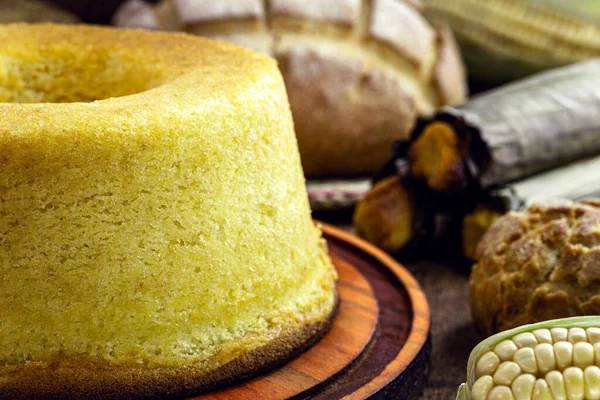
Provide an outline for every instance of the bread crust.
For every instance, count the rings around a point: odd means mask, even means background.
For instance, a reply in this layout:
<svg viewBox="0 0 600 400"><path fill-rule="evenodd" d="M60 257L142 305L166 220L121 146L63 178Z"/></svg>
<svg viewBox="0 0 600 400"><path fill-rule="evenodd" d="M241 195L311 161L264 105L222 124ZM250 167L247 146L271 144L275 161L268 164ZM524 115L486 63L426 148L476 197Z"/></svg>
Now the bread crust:
<svg viewBox="0 0 600 400"><path fill-rule="evenodd" d="M233 19L248 19L259 18L264 15L263 0L240 0L235 3L209 0L172 0L176 12L180 21L184 24L191 24L232 18Z"/></svg>
<svg viewBox="0 0 600 400"><path fill-rule="evenodd" d="M122 26L130 25L146 29L158 29L162 26L158 18L158 11L155 13L151 5L141 0L132 0L123 4L113 22L117 25Z"/></svg>
<svg viewBox="0 0 600 400"><path fill-rule="evenodd" d="M484 236L478 247L476 257L478 261L473 269L470 280L471 309L476 326L487 335L522 325L547 320L582 315L600 314L600 207L598 199L579 203L564 201L533 204L526 212L510 212L496 221Z"/></svg>
<svg viewBox="0 0 600 400"><path fill-rule="evenodd" d="M432 51L435 38L435 31L415 9L401 1L393 0L375 0L373 5L369 30L370 36L394 48L401 57L405 58L419 70L423 70L429 68L434 55Z"/></svg>
<svg viewBox="0 0 600 400"><path fill-rule="evenodd" d="M297 47L279 56L283 65L284 77L295 122L297 137L305 174L309 176L361 175L379 168L383 159L389 156L392 144L400 134L407 135L417 114L416 103L391 73L380 69L370 69L360 60L341 56L309 45L305 47Z"/></svg>
<svg viewBox="0 0 600 400"><path fill-rule="evenodd" d="M461 60L458 46L449 28L444 26L439 29L437 34L438 52L437 60L433 70L433 82L440 97L442 104L459 104L467 98L467 89L464 83L466 72Z"/></svg>
<svg viewBox="0 0 600 400"><path fill-rule="evenodd" d="M56 360L49 362L29 362L23 365L10 365L0 366L0 400L38 399L42 400L62 398L94 400L113 399L171 399L194 396L220 388L233 385L261 374L284 364L297 356L320 340L329 330L338 311L339 299L336 294L336 302L332 310L321 322L285 330L263 346L242 354L228 363L214 370L206 371L205 364L191 364L180 366L115 365L83 358L75 359Z"/></svg>
<svg viewBox="0 0 600 400"><path fill-rule="evenodd" d="M3 0L0 4L0 23L21 22L32 22L30 23L41 22L70 23L76 23L80 21L77 16L52 4L52 2L33 0Z"/></svg>
<svg viewBox="0 0 600 400"><path fill-rule="evenodd" d="M327 21L331 21L335 23L346 24L350 26L358 22L360 14L360 0L307 0L303 1L291 0L271 0L270 4L270 8L272 15L285 15L310 19Z"/></svg>

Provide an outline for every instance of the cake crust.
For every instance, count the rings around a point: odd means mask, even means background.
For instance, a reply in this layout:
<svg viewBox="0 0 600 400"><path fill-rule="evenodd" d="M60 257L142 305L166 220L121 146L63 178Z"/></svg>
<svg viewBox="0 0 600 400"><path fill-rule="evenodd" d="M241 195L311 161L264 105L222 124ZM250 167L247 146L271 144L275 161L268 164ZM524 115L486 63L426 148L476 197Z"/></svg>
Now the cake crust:
<svg viewBox="0 0 600 400"><path fill-rule="evenodd" d="M184 367L150 367L125 365L117 366L86 360L39 362L33 362L23 365L0 366L0 399L55 399L60 398L98 400L109 398L114 399L170 399L190 397L236 384L271 370L286 363L296 357L319 341L329 330L339 309L339 296L336 295L336 303L329 315L323 320L317 323L286 330L263 346L242 354L228 363L214 370L208 371L201 365L192 364Z"/></svg>

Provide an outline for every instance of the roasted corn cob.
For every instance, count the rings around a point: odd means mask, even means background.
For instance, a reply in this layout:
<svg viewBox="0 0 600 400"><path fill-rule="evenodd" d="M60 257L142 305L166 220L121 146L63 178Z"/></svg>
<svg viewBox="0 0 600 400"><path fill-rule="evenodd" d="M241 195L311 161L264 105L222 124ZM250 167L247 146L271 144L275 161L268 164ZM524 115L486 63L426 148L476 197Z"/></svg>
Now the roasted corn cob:
<svg viewBox="0 0 600 400"><path fill-rule="evenodd" d="M425 15L435 24L446 24L453 30L461 48L470 75L475 78L499 83L528 75L542 70L600 56L600 29L597 25L597 20L591 19L586 10L597 11L598 6L591 2L560 2L549 0L425 0Z"/></svg>
<svg viewBox="0 0 600 400"><path fill-rule="evenodd" d="M485 190L598 153L600 149L600 123L597 117L600 107L600 60L592 60L545 72L477 96L461 106L444 108L431 117L421 119L413 131L408 145L400 148L395 158L407 160L411 177L423 180L433 192L460 197L469 196L469 191Z"/></svg>
<svg viewBox="0 0 600 400"><path fill-rule="evenodd" d="M418 191L409 183L394 175L377 182L370 192L358 203L353 218L353 223L358 235L391 253L395 253L409 244L418 244L424 235L429 237L433 222L424 208L426 208L425 202L420 200Z"/></svg>
<svg viewBox="0 0 600 400"><path fill-rule="evenodd" d="M588 316L554 320L520 327L494 335L480 343L472 352L468 361L467 382L459 388L457 400L540 400L544 399L587 400L600 399L600 316Z"/></svg>
<svg viewBox="0 0 600 400"><path fill-rule="evenodd" d="M554 198L578 200L586 197L599 195L596 190L600 181L600 140L600 123L597 118L600 111L600 60L589 60L534 76L474 97L468 102L458 107L445 107L432 116L420 118L408 142L397 142L393 150L393 156L377 179L381 179L392 174L400 175L403 186L403 192L379 191L374 186L368 197L371 206L382 202L377 197L385 195L385 206L355 218L355 225L362 236L389 250L387 238L393 237L390 232L396 233L393 249L397 251L413 240L405 234L412 224L411 213L405 212L409 191L420 188L419 201L413 200L411 208L420 207L423 199L431 203L424 209L432 214L429 219L438 220L438 214L463 221L463 250L469 258L474 257L478 240L498 216L507 211L517 209L535 200ZM430 233L440 231L436 227L426 231ZM373 229L379 235L366 234ZM398 210L394 210L394 195ZM383 226L389 229L382 233Z"/></svg>

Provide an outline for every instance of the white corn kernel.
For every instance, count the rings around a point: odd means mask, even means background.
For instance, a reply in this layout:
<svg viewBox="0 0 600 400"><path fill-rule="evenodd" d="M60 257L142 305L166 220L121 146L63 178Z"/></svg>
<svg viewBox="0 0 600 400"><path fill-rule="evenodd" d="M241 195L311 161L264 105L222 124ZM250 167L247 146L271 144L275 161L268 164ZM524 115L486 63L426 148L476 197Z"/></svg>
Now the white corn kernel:
<svg viewBox="0 0 600 400"><path fill-rule="evenodd" d="M511 361L507 361L500 364L497 369L493 376L494 383L497 385L510 385L515 378L521 374L521 369L517 363Z"/></svg>
<svg viewBox="0 0 600 400"><path fill-rule="evenodd" d="M511 387L515 400L530 400L532 396L536 379L533 375L529 374L523 374L516 378L512 383Z"/></svg>
<svg viewBox="0 0 600 400"><path fill-rule="evenodd" d="M537 361L537 365L539 370L542 374L556 369L556 365L553 347L551 344L546 343L542 343L535 347L535 356Z"/></svg>
<svg viewBox="0 0 600 400"><path fill-rule="evenodd" d="M538 329L533 331L533 333L539 343L548 343L552 344L553 342L552 336L549 330L547 329Z"/></svg>
<svg viewBox="0 0 600 400"><path fill-rule="evenodd" d="M554 342L567 341L568 334L568 330L565 328L553 328L551 329L550 329Z"/></svg>
<svg viewBox="0 0 600 400"><path fill-rule="evenodd" d="M585 398L588 400L600 400L600 368L594 365L595 366L588 366L584 371Z"/></svg>
<svg viewBox="0 0 600 400"><path fill-rule="evenodd" d="M586 329L587 338L589 343L594 344L600 342L600 328L595 327L591 327Z"/></svg>
<svg viewBox="0 0 600 400"><path fill-rule="evenodd" d="M477 377L488 375L493 375L497 368L500 364L500 360L498 356L494 353L490 351L486 353L481 357L477 363L476 367L476 371Z"/></svg>
<svg viewBox="0 0 600 400"><path fill-rule="evenodd" d="M512 392L511 389L506 386L497 386L493 388L492 389L488 395L487 400L514 400L514 397Z"/></svg>
<svg viewBox="0 0 600 400"><path fill-rule="evenodd" d="M568 399L571 400L584 400L584 379L583 372L580 368L574 367L569 367L563 372L563 376Z"/></svg>
<svg viewBox="0 0 600 400"><path fill-rule="evenodd" d="M593 345L595 358L597 364L600 366L600 343L597 343Z"/></svg>
<svg viewBox="0 0 600 400"><path fill-rule="evenodd" d="M530 332L524 332L519 334L518 334L512 338L512 339L519 348L528 347L534 347L538 344L537 340L534 335Z"/></svg>
<svg viewBox="0 0 600 400"><path fill-rule="evenodd" d="M512 360L514 355L518 348L515 343L511 340L505 340L496 345L493 351L499 357L501 361L508 361Z"/></svg>
<svg viewBox="0 0 600 400"><path fill-rule="evenodd" d="M574 344L580 342L587 342L587 335L585 331L581 328L570 328L568 334L568 341Z"/></svg>
<svg viewBox="0 0 600 400"><path fill-rule="evenodd" d="M559 370L563 370L568 367L572 365L573 361L573 344L565 341L560 341L562 342L555 343L553 347L556 361Z"/></svg>
<svg viewBox="0 0 600 400"><path fill-rule="evenodd" d="M566 393L566 387L565 389L564 379L560 371L550 371L545 377L551 392L554 400L568 400Z"/></svg>
<svg viewBox="0 0 600 400"><path fill-rule="evenodd" d="M573 365L582 369L590 365L594 365L594 347L590 343L584 342L579 342L574 344L573 351Z"/></svg>
<svg viewBox="0 0 600 400"><path fill-rule="evenodd" d="M473 385L471 392L473 400L486 400L487 396L490 391L494 386L493 379L491 376L487 375L478 379Z"/></svg>
<svg viewBox="0 0 600 400"><path fill-rule="evenodd" d="M535 354L534 349L528 347L526 348L522 348L517 351L513 357L513 361L519 365L523 371L527 373L536 374L538 370L538 366Z"/></svg>
<svg viewBox="0 0 600 400"><path fill-rule="evenodd" d="M554 400L549 387L547 383L544 379L538 379L535 383L532 398L532 400Z"/></svg>

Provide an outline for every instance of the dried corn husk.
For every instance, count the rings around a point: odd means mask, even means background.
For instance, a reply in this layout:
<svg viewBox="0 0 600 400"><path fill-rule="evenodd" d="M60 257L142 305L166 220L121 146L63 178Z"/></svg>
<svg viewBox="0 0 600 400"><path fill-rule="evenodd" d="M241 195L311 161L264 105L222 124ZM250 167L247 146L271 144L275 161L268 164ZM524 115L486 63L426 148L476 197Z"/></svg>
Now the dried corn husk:
<svg viewBox="0 0 600 400"><path fill-rule="evenodd" d="M424 179L434 192L456 195L462 195L477 186L484 190L599 153L600 146L600 60L592 60L546 72L475 97L460 107L443 109L431 118L422 119L413 132L410 144L402 149L396 156L402 164L408 160L410 173L415 178ZM428 135L433 136L434 149L447 148L444 154L454 152L456 157L444 156L453 162L439 164L444 168L424 170L414 169L414 165L429 164L432 152L427 147ZM451 143L445 138L447 131L455 135L457 144Z"/></svg>
<svg viewBox="0 0 600 400"><path fill-rule="evenodd" d="M457 38L470 74L473 78L500 83L528 75L547 69L600 56L600 28L598 24L600 12L600 6L594 1L524 0L425 0L425 14L435 24L445 24L450 26Z"/></svg>
<svg viewBox="0 0 600 400"><path fill-rule="evenodd" d="M463 253L468 259L475 259L476 250L478 243L488 229L497 218L505 212L524 209L537 202L552 199L578 201L586 199L600 197L600 155L589 158L534 175L492 190L482 199L474 210L463 217L462 227Z"/></svg>
<svg viewBox="0 0 600 400"><path fill-rule="evenodd" d="M515 210L525 207L542 200L553 199L564 199L577 201L593 197L600 197L600 155L579 161L514 182L502 188L493 191L492 196L501 199L504 206L504 211Z"/></svg>

